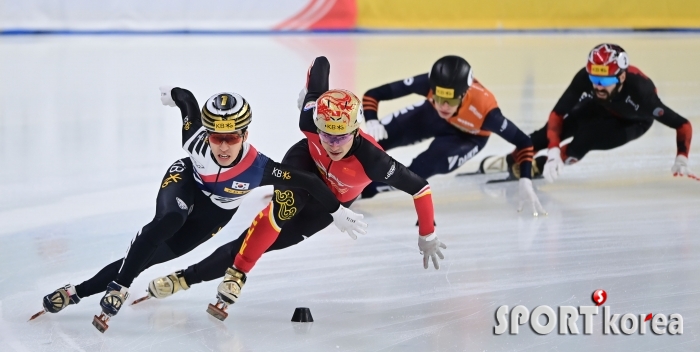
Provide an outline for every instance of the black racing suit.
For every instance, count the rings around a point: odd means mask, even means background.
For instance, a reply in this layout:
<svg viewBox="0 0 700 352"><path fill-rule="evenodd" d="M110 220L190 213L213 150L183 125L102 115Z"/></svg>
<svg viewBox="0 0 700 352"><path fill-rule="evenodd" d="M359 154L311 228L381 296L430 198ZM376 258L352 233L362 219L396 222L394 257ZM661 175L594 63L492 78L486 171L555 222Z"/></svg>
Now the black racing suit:
<svg viewBox="0 0 700 352"><path fill-rule="evenodd" d="M562 140L573 137L572 142L562 148L562 159L568 163L572 163L582 159L590 150L609 150L623 145L643 135L656 120L667 126L677 130L677 154L687 156L690 148L692 129L690 122L662 103L657 94L656 88L651 80L636 67L630 66L626 72L626 77L619 92L615 92L609 100L598 99L593 95L592 85L585 68L581 69L556 104L545 126L530 135L535 151L547 148L559 147Z"/></svg>

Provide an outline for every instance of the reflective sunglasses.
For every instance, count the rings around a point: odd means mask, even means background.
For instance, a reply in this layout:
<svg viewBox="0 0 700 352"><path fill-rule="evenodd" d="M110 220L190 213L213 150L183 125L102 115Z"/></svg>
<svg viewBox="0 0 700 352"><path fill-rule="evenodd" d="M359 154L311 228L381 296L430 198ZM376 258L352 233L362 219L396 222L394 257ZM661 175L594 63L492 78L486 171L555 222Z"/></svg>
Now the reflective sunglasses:
<svg viewBox="0 0 700 352"><path fill-rule="evenodd" d="M619 83L619 81L618 77L614 76L599 76L589 75L589 79L594 85L607 87L615 84Z"/></svg>
<svg viewBox="0 0 700 352"><path fill-rule="evenodd" d="M333 135L326 133L322 131L319 131L320 140L328 144L333 146L337 146L342 145L350 141L354 137L354 133L350 133L341 135Z"/></svg>
<svg viewBox="0 0 700 352"><path fill-rule="evenodd" d="M433 96L433 100L437 105L441 105L445 103L446 103L450 106L454 107L459 105L460 104L462 99L461 97L453 98L444 98L435 95Z"/></svg>
<svg viewBox="0 0 700 352"><path fill-rule="evenodd" d="M243 140L243 135L239 133L209 133L208 136L210 144L215 144L219 145L225 142L230 145L239 143Z"/></svg>

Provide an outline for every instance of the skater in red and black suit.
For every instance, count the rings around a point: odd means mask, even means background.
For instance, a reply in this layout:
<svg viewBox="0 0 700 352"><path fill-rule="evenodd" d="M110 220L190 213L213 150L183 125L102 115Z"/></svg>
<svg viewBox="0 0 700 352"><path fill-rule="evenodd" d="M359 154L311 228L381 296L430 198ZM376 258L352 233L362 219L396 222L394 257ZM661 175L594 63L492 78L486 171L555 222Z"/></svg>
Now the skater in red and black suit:
<svg viewBox="0 0 700 352"><path fill-rule="evenodd" d="M432 197L428 182L386 154L376 142L359 129L363 113L360 101L352 92L339 89L329 90L330 65L326 57L317 57L308 71L306 92L303 96L299 127L306 137L290 148L283 159L283 163L291 163L307 171L316 173L344 206L349 206L370 182L380 180L411 195L419 219L418 236L418 246L423 255L423 266L427 269L431 259L435 268L439 268L438 258L443 259L441 248L447 248L435 235ZM297 187L275 187L272 201L255 219L251 225L238 239L219 248L210 256L182 271L153 280L149 285L149 296L159 298L167 297L184 287L178 283L181 277L188 287L199 282L217 279L224 276L224 280L218 287L219 302L212 314L223 320L227 315L221 308L235 302L246 280L246 275L265 252L290 247L313 235L328 226L332 219L321 211L318 202L310 198L307 192Z"/></svg>
<svg viewBox="0 0 700 352"><path fill-rule="evenodd" d="M602 44L597 46L590 52L586 66L580 69L553 109L545 126L531 135L535 152L548 148L546 163L543 168L543 176L551 182L558 178L564 164L575 164L591 150L609 150L623 145L642 136L651 126L655 120L676 130L677 155L672 170L673 176L687 176L694 179L698 179L688 167L688 157L692 134L692 128L690 122L662 103L658 96L654 83L637 67L630 65L627 53L620 46L613 44ZM571 143L561 146L561 141L573 136Z"/></svg>

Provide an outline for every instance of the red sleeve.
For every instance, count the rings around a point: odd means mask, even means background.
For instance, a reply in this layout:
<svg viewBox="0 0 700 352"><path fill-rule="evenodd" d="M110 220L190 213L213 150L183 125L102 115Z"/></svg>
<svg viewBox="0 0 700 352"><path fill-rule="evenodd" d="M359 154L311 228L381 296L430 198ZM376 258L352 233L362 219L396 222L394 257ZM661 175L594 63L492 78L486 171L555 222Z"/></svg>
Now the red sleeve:
<svg viewBox="0 0 700 352"><path fill-rule="evenodd" d="M687 157L689 153L692 136L692 127L690 122L686 122L678 128L676 130L677 134L676 138L677 146L677 155L683 155Z"/></svg>
<svg viewBox="0 0 700 352"><path fill-rule="evenodd" d="M419 230L419 236L426 236L434 233L434 210L430 186L426 185L423 189L414 195L413 194L415 208L418 216Z"/></svg>
<svg viewBox="0 0 700 352"><path fill-rule="evenodd" d="M273 209L273 205L271 201L266 208L259 213L253 221L247 232L247 234L239 251L234 260L234 266L245 273L249 273L263 254L276 240L281 230L275 222L274 217L271 213Z"/></svg>
<svg viewBox="0 0 700 352"><path fill-rule="evenodd" d="M549 141L548 148L560 147L561 140L561 136L563 127L563 117L552 110L549 116L547 128L547 136Z"/></svg>

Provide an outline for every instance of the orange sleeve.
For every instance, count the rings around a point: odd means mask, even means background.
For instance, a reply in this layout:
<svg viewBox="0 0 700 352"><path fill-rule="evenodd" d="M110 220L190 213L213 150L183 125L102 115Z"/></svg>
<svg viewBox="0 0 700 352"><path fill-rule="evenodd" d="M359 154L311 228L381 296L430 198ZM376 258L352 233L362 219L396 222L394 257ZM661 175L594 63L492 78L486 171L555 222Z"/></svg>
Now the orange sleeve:
<svg viewBox="0 0 700 352"><path fill-rule="evenodd" d="M547 135L549 143L548 148L560 147L559 146L561 142L561 137L563 126L563 117L552 110L549 116L547 127Z"/></svg>

